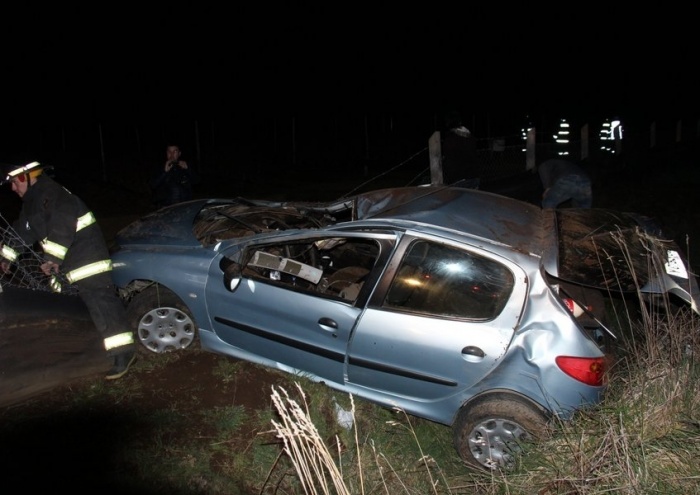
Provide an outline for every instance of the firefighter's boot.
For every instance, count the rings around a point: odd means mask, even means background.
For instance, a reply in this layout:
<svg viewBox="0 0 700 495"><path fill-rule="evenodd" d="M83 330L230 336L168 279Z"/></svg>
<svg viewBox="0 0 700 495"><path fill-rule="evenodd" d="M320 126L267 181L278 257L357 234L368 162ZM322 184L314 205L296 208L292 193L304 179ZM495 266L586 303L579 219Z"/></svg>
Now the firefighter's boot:
<svg viewBox="0 0 700 495"><path fill-rule="evenodd" d="M114 358L114 364L105 377L108 380L112 380L120 378L127 373L130 366L135 362L136 358L136 352L132 351L128 351L116 355Z"/></svg>

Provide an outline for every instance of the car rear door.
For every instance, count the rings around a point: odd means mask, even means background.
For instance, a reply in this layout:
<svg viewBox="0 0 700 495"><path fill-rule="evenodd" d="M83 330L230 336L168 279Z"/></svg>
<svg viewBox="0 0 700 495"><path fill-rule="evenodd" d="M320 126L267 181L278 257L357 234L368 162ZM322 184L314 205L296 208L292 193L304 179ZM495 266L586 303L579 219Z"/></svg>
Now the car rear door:
<svg viewBox="0 0 700 495"><path fill-rule="evenodd" d="M438 239L413 237L408 235L403 238L379 286L352 337L348 354L348 382L354 385L411 398L418 401L434 401L459 392L473 385L499 364L507 350L522 313L527 293L527 281L524 271L512 262L478 248L466 248L442 242Z"/></svg>

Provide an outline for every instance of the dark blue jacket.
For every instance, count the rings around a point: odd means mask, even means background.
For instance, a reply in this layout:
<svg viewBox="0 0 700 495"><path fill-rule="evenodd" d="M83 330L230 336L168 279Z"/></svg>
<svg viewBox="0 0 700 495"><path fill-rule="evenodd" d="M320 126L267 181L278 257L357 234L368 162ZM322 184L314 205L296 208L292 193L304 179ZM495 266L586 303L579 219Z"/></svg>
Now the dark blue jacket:
<svg viewBox="0 0 700 495"><path fill-rule="evenodd" d="M168 171L162 170L151 182L151 186L154 192L154 201L157 207L166 206L189 200L193 198L193 187L199 180L198 175L190 165L185 169L179 166L174 166Z"/></svg>

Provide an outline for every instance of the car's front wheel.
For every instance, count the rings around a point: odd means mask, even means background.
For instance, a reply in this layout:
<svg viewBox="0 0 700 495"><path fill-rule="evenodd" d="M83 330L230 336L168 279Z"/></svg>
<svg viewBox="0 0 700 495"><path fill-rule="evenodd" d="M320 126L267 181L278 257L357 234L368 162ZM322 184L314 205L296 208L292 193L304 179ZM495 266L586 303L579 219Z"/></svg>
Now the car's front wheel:
<svg viewBox="0 0 700 495"><path fill-rule="evenodd" d="M196 337L196 325L188 309L178 296L171 291L161 286L154 285L137 294L127 306L127 314L131 327L135 329L137 338L145 348L154 353L164 353L186 348L192 344Z"/></svg>
<svg viewBox="0 0 700 495"><path fill-rule="evenodd" d="M489 470L502 469L508 470L512 468L524 442L531 442L543 437L548 428L548 419L544 413L524 399L504 394L499 394L480 400L475 404L462 407L453 426L453 442L461 458L470 465Z"/></svg>

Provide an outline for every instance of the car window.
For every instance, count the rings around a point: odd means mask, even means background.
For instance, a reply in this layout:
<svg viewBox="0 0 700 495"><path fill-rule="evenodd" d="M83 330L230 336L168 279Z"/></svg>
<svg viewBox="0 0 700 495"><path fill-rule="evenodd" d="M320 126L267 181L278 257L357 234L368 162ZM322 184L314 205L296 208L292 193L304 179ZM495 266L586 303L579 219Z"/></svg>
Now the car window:
<svg viewBox="0 0 700 495"><path fill-rule="evenodd" d="M386 296L383 307L405 311L424 313L441 316L486 320L495 318L503 309L514 286L514 276L507 267L491 259L448 246L420 240L413 243L408 249L399 267Z"/></svg>
<svg viewBox="0 0 700 495"><path fill-rule="evenodd" d="M362 238L333 237L278 244L273 244L253 247L246 254L246 262L243 272L244 276L294 290L309 292L322 296L340 299L351 302L356 300L367 276L373 267L380 252L379 244L374 240Z"/></svg>

